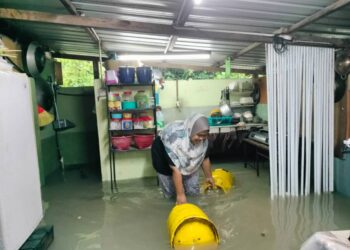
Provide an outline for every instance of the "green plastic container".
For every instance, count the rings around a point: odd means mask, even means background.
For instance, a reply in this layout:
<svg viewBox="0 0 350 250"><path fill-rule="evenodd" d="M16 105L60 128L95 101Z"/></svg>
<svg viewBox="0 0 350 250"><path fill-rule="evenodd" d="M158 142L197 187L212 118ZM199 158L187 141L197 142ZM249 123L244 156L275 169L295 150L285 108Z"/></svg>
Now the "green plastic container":
<svg viewBox="0 0 350 250"><path fill-rule="evenodd" d="M136 103L137 108L141 109L145 109L149 107L149 102L148 97L145 92L144 90L140 90L135 94L134 98Z"/></svg>

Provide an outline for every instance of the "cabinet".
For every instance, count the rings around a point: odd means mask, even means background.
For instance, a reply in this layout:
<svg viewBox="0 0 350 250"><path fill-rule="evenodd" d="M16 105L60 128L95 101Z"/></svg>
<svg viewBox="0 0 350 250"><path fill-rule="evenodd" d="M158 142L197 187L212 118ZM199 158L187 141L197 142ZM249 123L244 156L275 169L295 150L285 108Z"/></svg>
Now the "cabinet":
<svg viewBox="0 0 350 250"><path fill-rule="evenodd" d="M108 121L109 155L110 166L111 184L112 192L117 191L116 174L116 165L115 160L116 154L134 151L145 150L149 150L154 139L157 133L156 120L155 93L155 84L136 84L126 84L110 85L106 84L107 108L106 106Z"/></svg>

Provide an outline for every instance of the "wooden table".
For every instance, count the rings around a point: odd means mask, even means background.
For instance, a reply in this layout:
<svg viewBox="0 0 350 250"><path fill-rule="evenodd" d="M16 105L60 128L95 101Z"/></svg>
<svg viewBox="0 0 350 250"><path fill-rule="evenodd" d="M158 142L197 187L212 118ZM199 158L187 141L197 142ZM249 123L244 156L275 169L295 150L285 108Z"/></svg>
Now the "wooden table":
<svg viewBox="0 0 350 250"><path fill-rule="evenodd" d="M248 145L254 148L254 158L253 167L256 168L257 174L258 177L259 175L259 160L262 158L269 160L269 147L267 144L261 143L252 139L246 138L244 140L243 138L244 154L244 166L247 167L249 163L248 164L247 155L247 147Z"/></svg>

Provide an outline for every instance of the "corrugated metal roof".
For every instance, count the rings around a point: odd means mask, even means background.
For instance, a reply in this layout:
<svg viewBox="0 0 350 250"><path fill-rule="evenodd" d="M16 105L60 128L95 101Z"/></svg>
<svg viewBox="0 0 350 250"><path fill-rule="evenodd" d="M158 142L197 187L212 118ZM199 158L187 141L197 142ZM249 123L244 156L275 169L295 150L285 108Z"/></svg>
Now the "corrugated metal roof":
<svg viewBox="0 0 350 250"><path fill-rule="evenodd" d="M204 0L198 5L194 4L188 16L184 26L207 31L219 32L238 32L270 35L281 27L287 27L294 24L333 3L335 0L222 0L218 1ZM77 11L88 17L109 18L153 24L162 24L171 26L179 15L184 0L74 0L71 2ZM99 52L97 43L90 37L85 28L78 27L19 21L8 21L21 31L25 31L50 48L63 54L87 55L98 56ZM136 32L126 32L97 28L95 30L102 42L102 48L107 53L113 52L122 53L145 52L163 53L171 40L170 35L158 34L151 34ZM252 43L240 41L223 41L215 39L196 39L178 36L169 52L212 52L212 59L208 61L191 61L192 64L209 66L223 61L225 57L234 55ZM350 7L347 6L304 27L295 33L301 35L309 34L327 38L350 39ZM59 0L43 0L39 1L33 0L4 0L0 2L0 7L42 11L51 13L70 14ZM253 50L233 60L233 67L250 69L255 68L261 68L265 63L265 56L264 45Z"/></svg>

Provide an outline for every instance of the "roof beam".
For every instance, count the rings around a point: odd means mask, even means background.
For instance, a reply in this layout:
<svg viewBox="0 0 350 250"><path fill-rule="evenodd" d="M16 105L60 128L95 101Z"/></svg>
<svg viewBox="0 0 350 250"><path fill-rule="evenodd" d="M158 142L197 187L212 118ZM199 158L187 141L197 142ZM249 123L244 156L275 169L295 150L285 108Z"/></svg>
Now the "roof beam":
<svg viewBox="0 0 350 250"><path fill-rule="evenodd" d="M176 18L173 23L175 26L179 27L183 27L187 20L189 15L193 8L193 0L183 0L179 11ZM179 36L175 36L171 35L167 45L166 46L164 53L165 54L167 54L167 52L172 50L175 44L178 37Z"/></svg>
<svg viewBox="0 0 350 250"><path fill-rule="evenodd" d="M325 16L330 14L335 11L345 6L350 3L350 0L337 0L337 1L320 10L296 23L288 27L282 27L278 29L273 33L276 34L289 34L294 32L312 23ZM263 44L260 42L256 42L243 49L237 53L236 52L233 56L233 60L241 56L258 47ZM327 39L323 39L323 41L327 42ZM299 39L303 39L301 36ZM321 37L317 39L321 40ZM221 64L223 63L222 61Z"/></svg>
<svg viewBox="0 0 350 250"><path fill-rule="evenodd" d="M60 0L60 1L68 11L71 14L76 16L80 16L81 14L77 11L76 7L72 4L70 0ZM85 28L91 38L99 45L100 39L97 34L93 28L88 27L86 28Z"/></svg>

